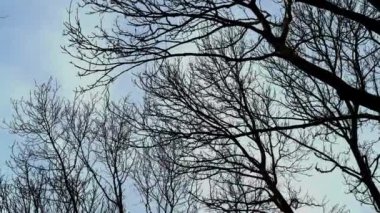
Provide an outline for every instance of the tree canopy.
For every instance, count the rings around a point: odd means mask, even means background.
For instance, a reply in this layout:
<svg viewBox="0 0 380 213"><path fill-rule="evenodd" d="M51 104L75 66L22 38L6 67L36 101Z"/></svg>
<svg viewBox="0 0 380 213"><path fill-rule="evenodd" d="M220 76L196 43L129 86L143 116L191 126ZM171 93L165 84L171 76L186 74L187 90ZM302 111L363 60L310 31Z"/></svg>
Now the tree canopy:
<svg viewBox="0 0 380 213"><path fill-rule="evenodd" d="M296 183L307 175L320 176L335 172L341 175L344 182L341 186L360 203L380 212L379 142L380 98L379 92L380 34L380 4L375 0L276 0L270 1L248 0L110 0L77 0L70 9L65 34L71 44L63 48L71 56L80 76L97 76L95 81L83 87L84 91L111 84L126 72L134 72L136 84L144 93L142 104L131 103L126 99L116 103L102 98L82 101L79 95L74 101L65 101L59 98L51 82L38 86L30 99L17 101L14 105L15 116L8 125L13 132L23 137L25 141L14 144L18 151L14 153L10 165L16 175L12 180L5 181L0 190L13 196L2 196L2 205L15 212L12 202L20 199L38 212L51 211L43 208L48 204L56 211L91 212L123 212L128 210L126 188L129 182L136 188L147 212L295 212L301 209L318 209L324 212L346 212L343 202L333 205L318 199ZM82 24L82 13L99 18L99 25L89 31ZM27 197L18 196L24 189ZM102 19L113 19L110 23Z"/></svg>

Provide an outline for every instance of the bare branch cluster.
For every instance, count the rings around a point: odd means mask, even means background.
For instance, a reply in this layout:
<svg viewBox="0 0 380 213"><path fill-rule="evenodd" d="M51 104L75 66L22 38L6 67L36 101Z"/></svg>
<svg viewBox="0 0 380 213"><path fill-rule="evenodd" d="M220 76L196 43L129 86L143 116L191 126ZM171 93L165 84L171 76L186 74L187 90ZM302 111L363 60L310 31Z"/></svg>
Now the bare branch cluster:
<svg viewBox="0 0 380 213"><path fill-rule="evenodd" d="M133 70L138 70L137 84L145 93L143 106L131 105L126 101L118 103L100 101L95 98L87 103L78 97L72 102L61 100L51 82L40 86L31 94L31 98L14 103L15 114L9 126L13 133L20 135L24 140L15 144L10 167L15 175L10 179L3 178L0 183L1 208L8 212L24 211L12 203L22 203L21 208L41 212L125 212L128 208L126 191L129 185L135 187L147 212L294 212L301 209L319 209L324 212L346 212L342 205L328 206L325 200L319 200L298 185L298 179L310 175L341 174L348 193L375 211L380 212L379 141L378 132L380 105L379 85L380 39L380 4L375 0L285 0L281 1L235 0L111 0L80 0L74 9L80 12L89 9L91 15L114 18L112 25L100 23L92 33L86 34L79 16L71 11L65 33L71 44L63 49L76 60L81 76L99 75L97 80L83 90L88 90L100 86L107 86L124 73Z"/></svg>
<svg viewBox="0 0 380 213"><path fill-rule="evenodd" d="M145 146L168 146L178 140L184 141L182 158L175 160L176 164L198 179L207 181L212 192L209 196L199 198L203 203L223 211L235 201L234 209L253 209L259 211L271 211L275 208L285 212L294 211L293 202L314 205L286 193L285 187L293 175L307 172L312 168L322 174L339 170L345 178L348 192L353 194L359 202L370 205L379 212L380 204L378 168L379 157L377 132L368 137L369 131L377 129L380 109L379 80L379 3L371 0L334 0L328 1L306 0L268 1L246 0L195 0L147 1L117 0L112 1L82 0L76 5L78 10L90 8L93 14L116 17L112 30L102 25L88 37L80 24L80 18L66 23L67 31L72 47L65 50L75 58L92 66L87 67L77 66L82 70L80 75L85 76L96 73L102 76L87 89L108 84L127 71L141 68L139 84L146 93L146 102L137 126L148 135L158 135L165 140ZM232 190L231 182L244 187ZM235 192L243 202L230 198Z"/></svg>
<svg viewBox="0 0 380 213"><path fill-rule="evenodd" d="M162 184L166 184L167 178L173 178L171 182L175 188L167 189L170 196L160 199L157 204L167 201L173 211L184 203L189 196L178 194L179 192L184 193L189 186L184 185L182 176L174 176L170 174L172 167L168 168L161 164L154 164L160 157L142 158L133 144L135 131L132 126L116 113L116 108L109 104L102 98L93 97L87 101L78 96L72 101L65 100L58 95L59 88L50 80L46 84L37 85L28 98L13 102L14 114L8 125L11 132L20 136L21 140L14 143L12 156L8 163L11 173L2 177L0 184L0 212L94 212L117 212L122 213L131 208L127 200L134 183L143 195L145 187L155 188L154 194L147 194L148 201L156 196ZM141 171L151 172L159 179L149 180L149 186L139 182L145 178L143 174L139 177ZM123 109L123 113L133 114L132 109L124 100L117 105ZM170 207L165 207L165 211Z"/></svg>

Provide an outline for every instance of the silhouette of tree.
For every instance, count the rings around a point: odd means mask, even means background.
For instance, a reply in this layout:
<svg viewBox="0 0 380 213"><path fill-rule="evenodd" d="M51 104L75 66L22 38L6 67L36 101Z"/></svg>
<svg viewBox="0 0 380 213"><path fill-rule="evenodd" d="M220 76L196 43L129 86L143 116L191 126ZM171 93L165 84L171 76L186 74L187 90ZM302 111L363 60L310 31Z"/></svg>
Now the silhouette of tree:
<svg viewBox="0 0 380 213"><path fill-rule="evenodd" d="M7 176L2 176L0 180L0 211L13 213L20 212L128 212L128 199L127 190L132 191L133 184L141 194L141 200L145 202L145 207L148 213L153 208L157 208L164 212L195 212L198 205L189 192L191 180L180 175L174 164L168 164L167 156L160 150L137 149L140 140L132 124L126 118L134 116L133 109L126 100L117 103L111 103L105 98L91 97L88 101L77 95L72 102L58 96L59 87L51 81L44 84L37 85L28 98L13 101L13 107L14 113L11 121L7 124L11 132L20 136L20 140L14 143L11 158L7 163L11 171ZM144 156L148 151L151 156Z"/></svg>
<svg viewBox="0 0 380 213"><path fill-rule="evenodd" d="M245 0L182 0L164 1L148 0L143 2L130 0L101 1L97 0L81 0L76 8L82 11L90 8L91 14L114 18L114 26L100 24L94 31L87 35L81 25L80 17L71 15L66 25L66 33L72 45L64 49L76 60L81 76L98 75L97 80L83 89L87 90L100 86L107 86L125 72L140 69L140 86L146 93L145 107L137 126L149 136L160 135L161 140L152 140L150 144L142 147L163 147L181 141L183 154L173 162L197 180L208 182L211 191L207 197L204 193L194 195L201 203L220 211L232 210L239 211L272 211L276 209L286 212L315 203L311 198L299 194L291 185L292 176L309 171L313 166L318 173L329 173L339 169L345 179L348 190L361 203L373 206L376 211L380 211L380 199L378 169L379 157L377 137L368 136L370 130L376 130L379 122L380 102L378 73L379 61L379 3L374 0L323 0L267 1Z"/></svg>
<svg viewBox="0 0 380 213"><path fill-rule="evenodd" d="M3 188L3 205L7 212L126 212L125 196L126 181L129 176L133 156L129 147L131 130L111 114L107 108L101 109L99 100L95 98L88 102L83 101L80 97L76 97L74 101L70 102L58 96L58 88L51 82L37 86L28 99L24 99L13 102L14 114L9 126L10 130L21 137L21 141L15 142L12 158L8 163L13 172L9 181L4 181Z"/></svg>
<svg viewBox="0 0 380 213"><path fill-rule="evenodd" d="M104 16L116 16L113 29L100 23L96 31L87 36L82 30L79 18L71 17L66 24L66 34L69 38L72 49L66 51L75 58L87 62L82 66L78 65L82 70L80 75L85 76L97 73L102 75L86 89L108 84L123 73L148 62L181 56L203 56L208 55L233 61L259 61L270 58L286 62L300 73L304 73L333 88L340 98L349 100L359 105L375 111L380 112L380 99L376 88L361 89L343 76L338 75L330 67L315 63L308 53L314 50L308 46L314 41L307 34L297 35L297 23L303 19L296 14L308 7L315 16L322 13L326 14L334 19L342 19L346 23L364 27L367 34L366 41L372 46L373 51L378 48L379 10L375 2L366 0L356 1L343 0L325 1L271 1L239 0L221 1L217 0L195 1L180 0L168 1L161 1L149 0L142 2L130 0L101 1L97 0L81 0L77 8L90 8L91 13L95 13ZM246 51L241 58L232 58L216 53L199 53L190 45L204 38L214 35L226 28L240 28L242 34L235 38L232 43L244 38L248 38ZM323 34L329 31L330 26L335 26L335 22L329 23L317 18L316 30ZM226 48L231 44L227 43L216 48ZM345 25L339 25L339 29L344 30ZM340 49L332 43L331 48Z"/></svg>
<svg viewBox="0 0 380 213"><path fill-rule="evenodd" d="M181 212L194 213L199 212L200 206L194 195L199 194L199 187L196 181L181 170L181 167L176 164L177 160L181 157L180 153L183 148L179 140L170 144L170 146L158 146L160 145L142 149L138 157L139 160L136 165L137 170L133 173L136 187L141 196L143 202L147 213L160 212ZM157 141L159 138L150 137L150 140ZM160 144L159 142L154 144Z"/></svg>
<svg viewBox="0 0 380 213"><path fill-rule="evenodd" d="M171 150L170 146L175 146L179 157L170 160L184 172L210 191L193 195L208 208L218 211L231 211L236 212L255 211L262 212L271 211L292 212L296 209L306 206L317 207L322 207L324 203L315 201L312 197L298 190L294 184L294 178L307 173L311 167L307 163L310 148L305 147L308 137L299 137L290 130L269 131L274 124L282 123L286 124L285 116L277 110L286 109L276 102L274 91L262 80L264 76L257 75L254 64L250 62L232 62L228 60L220 60L216 57L205 57L197 59L186 68L178 61L159 64L153 69L141 75L139 84L146 93L145 107L141 114L140 129L148 135L159 135L161 139L140 146L151 147L168 147L161 150ZM198 46L203 48L199 52L207 52L216 45L234 38L241 32L229 30L220 35L220 39L205 39ZM229 48L221 50L217 54L224 54L228 57L237 57L245 51L245 42L241 41Z"/></svg>

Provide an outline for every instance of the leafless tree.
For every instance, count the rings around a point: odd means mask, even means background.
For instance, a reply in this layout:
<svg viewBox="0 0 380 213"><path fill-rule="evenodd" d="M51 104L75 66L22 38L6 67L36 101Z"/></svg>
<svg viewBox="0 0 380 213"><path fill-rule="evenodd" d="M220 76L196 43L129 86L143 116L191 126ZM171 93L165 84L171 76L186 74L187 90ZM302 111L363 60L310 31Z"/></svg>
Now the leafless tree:
<svg viewBox="0 0 380 213"><path fill-rule="evenodd" d="M380 201L378 169L379 152L376 148L379 141L376 135L379 118L378 114L372 112L358 103L345 98L335 90L319 80L299 71L287 63L270 59L262 64L269 72L272 84L282 87L285 95L281 102L286 106L293 116L293 119L315 126L315 122L322 124L311 130L320 143L306 144L314 151L317 157L330 163L331 167L327 169L316 168L322 173L331 172L338 168L344 175L349 191L361 202L373 206L379 212ZM299 54L322 67L331 70L334 74L362 91L369 91L378 96L377 70L379 66L379 47L370 32L363 26L342 17L333 16L326 11L307 6L301 6L294 9L294 19L292 27L292 39L300 50ZM369 16L373 11L369 9L368 5L352 1L347 6ZM321 22L328 27L322 29ZM372 130L372 135L368 136Z"/></svg>
<svg viewBox="0 0 380 213"><path fill-rule="evenodd" d="M178 142L171 143L170 146L162 146L144 147L138 157L139 161L136 165L137 170L133 173L136 187L141 196L147 213L159 212L170 213L178 213L182 212L193 213L200 211L200 206L194 195L199 193L199 187L195 181L185 173L181 171L181 168L175 163L180 156L181 151L183 150L182 143ZM150 140L159 140L159 138L150 137ZM161 143L153 143L157 145Z"/></svg>
<svg viewBox="0 0 380 213"><path fill-rule="evenodd" d="M92 65L77 66L82 69L81 76L97 73L102 75L89 88L110 83L121 74L140 65L153 61L179 56L203 56L208 55L232 61L259 61L270 58L286 61L300 73L304 73L322 82L335 90L342 99L346 99L372 110L380 112L380 99L376 92L368 89L364 90L358 88L342 76L337 75L328 67L320 66L305 55L309 50L305 44L306 49L302 50L297 45L300 41L293 39L293 24L298 18L295 10L300 7L307 7L312 8L313 12L322 11L330 16L343 19L364 27L373 41L373 45L378 46L379 34L378 26L379 8L375 1L362 0L358 1L346 0L321 1L313 0L304 0L296 1L290 0L276 1L238 0L217 0L195 1L179 0L161 1L149 0L145 1L123 0L104 1L96 0L80 0L77 8L88 8L92 14L116 16L113 29L100 24L97 31L87 35L81 28L80 19L72 16L66 24L68 36L71 42L72 50L67 50L73 57ZM215 35L225 28L239 28L243 29L241 33L232 43L243 38L249 38L245 52L241 58L232 58L216 53L200 53L191 48L191 43L210 36ZM329 30L328 23L317 22L322 33ZM228 43L216 48L225 48L232 44ZM309 40L301 38L302 43L308 44Z"/></svg>
<svg viewBox="0 0 380 213"><path fill-rule="evenodd" d="M49 84L44 84L31 94L29 99L14 102L14 113L13 118L9 126L12 132L24 137L24 142L15 144L18 149L13 158L16 165L17 169L21 169L20 173L26 175L33 170L46 171L44 182L49 182L48 187L49 194L48 199L58 201L56 208L64 211L75 212L81 212L84 208L81 204L84 197L86 183L85 178L81 177L81 172L85 167L79 162L78 153L66 140L68 135L65 126L62 125L62 120L65 115L62 113L65 104L61 98L57 97L56 90L58 89Z"/></svg>
<svg viewBox="0 0 380 213"><path fill-rule="evenodd" d="M297 137L290 131L284 130L280 132L266 130L282 118L281 107L276 101L274 91L265 84L262 76L257 75L254 64L250 63L232 62L228 60L221 60L217 57L202 57L188 63L189 67L182 66L181 61L163 63L141 75L139 84L146 94L145 108L141 115L142 119L140 128L148 135L160 135L161 139L144 146L149 147L170 147L181 141L180 145L176 145L179 155L173 162L183 171L208 190L195 196L203 204L209 208L218 211L247 212L254 211L262 212L271 211L291 212L304 206L322 206L322 203L317 202L302 192L294 193L296 190L292 182L294 177L307 173L310 167L302 163L307 160L309 151L291 136ZM228 30L216 38L203 40L198 46L203 51L207 52L214 47L234 38L242 32ZM227 49L215 50L216 54L224 54L228 57L240 57L245 53L245 43L241 41ZM302 141L308 138L296 137Z"/></svg>
<svg viewBox="0 0 380 213"><path fill-rule="evenodd" d="M289 151L285 161L290 165L294 156L305 157L314 152L318 165L311 163L319 173L327 173L339 169L345 178L349 191L362 203L372 205L375 210L380 211L380 199L378 173L378 163L379 157L377 136L368 136L369 129L377 130L380 108L380 99L378 83L379 55L379 3L374 0L306 0L268 1L246 0L210 0L202 1L190 0L152 1L115 0L111 1L81 0L76 8L80 10L90 9L93 14L115 17L114 27L100 25L89 37L81 27L80 17L71 15L66 25L71 45L67 52L86 64L78 67L82 76L101 74L87 89L109 84L125 72L148 65L148 71L142 74L140 85L147 93L144 130L153 134L161 134L168 138L167 143L176 139L185 140L185 152L183 160L178 160L179 167L188 167L189 173L203 174L202 169L220 169L219 173L198 178L213 181L211 189L226 190L221 198L216 190L208 197L215 208L221 209L237 201L228 197L241 190L221 185L217 188L216 181L223 180L223 184L238 182L241 186L249 177L241 178L235 174L244 174L252 168L262 168L263 159L256 164L252 163L251 155L257 156L257 152L270 159L283 159L281 155L272 156L268 150L276 149ZM248 208L279 208L283 211L297 200L284 194L283 183L277 188L277 179L273 177L275 187L269 190L278 190L283 199L273 206L252 203ZM238 157L232 158L234 163L243 167L224 171L218 167L230 163L229 155ZM271 179L257 177L258 182L246 184L250 187L260 188L264 182L269 187ZM239 147L241 140L263 145L262 150L259 146ZM261 175L277 175L265 169L257 171ZM259 196L254 195L249 199L261 201L264 195L259 191ZM241 155L245 155L250 164L246 165ZM219 204L215 201L224 199L225 203ZM201 199L206 205L208 199Z"/></svg>
<svg viewBox="0 0 380 213"><path fill-rule="evenodd" d="M17 169L13 167L14 171L17 175L10 181L3 176L0 185L0 195L1 203L0 212L7 212L11 213L20 212L47 212L54 208L50 208L51 203L47 200L42 198L48 194L48 190L44 187L46 186L44 181L46 180L42 173L34 172L24 161L24 165L19 164Z"/></svg>
<svg viewBox="0 0 380 213"><path fill-rule="evenodd" d="M12 120L8 124L11 131L20 136L21 140L15 143L12 158L9 162L12 173L9 180L4 179L1 189L2 206L5 212L125 212L127 208L125 192L134 157L130 144L131 134L131 128L122 120L115 117L107 105L101 105L99 99L93 97L90 101L85 101L79 97L70 102L58 96L58 88L50 80L48 83L37 86L28 99L14 101L14 114Z"/></svg>

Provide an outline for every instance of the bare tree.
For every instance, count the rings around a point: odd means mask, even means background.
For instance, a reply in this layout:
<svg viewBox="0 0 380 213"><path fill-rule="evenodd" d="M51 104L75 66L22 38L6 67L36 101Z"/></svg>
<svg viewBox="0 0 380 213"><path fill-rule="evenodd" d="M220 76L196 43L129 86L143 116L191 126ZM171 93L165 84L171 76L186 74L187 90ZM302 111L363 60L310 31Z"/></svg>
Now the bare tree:
<svg viewBox="0 0 380 213"><path fill-rule="evenodd" d="M144 143L148 146L142 149L138 158L139 160L136 165L134 175L135 184L143 202L147 213L159 212L170 213L179 213L181 212L194 213L199 211L200 206L195 196L199 194L199 187L195 181L185 173L182 170L176 163L181 156L181 153L183 149L181 141L170 143L170 146L160 146L161 142L153 142L156 146L149 147L149 143ZM149 140L155 141L160 140L158 135L157 137L149 137Z"/></svg>
<svg viewBox="0 0 380 213"><path fill-rule="evenodd" d="M77 97L71 102L58 97L58 88L50 80L48 83L40 85L32 92L29 99L14 101L14 114L9 126L10 130L21 137L21 141L14 143L14 152L10 161L9 165L13 172L10 179L2 184L2 192L1 196L3 209L8 212L125 212L127 208L125 192L134 157L133 151L130 147L131 129L123 120L116 118L107 105L101 106L99 99L93 97L89 102Z"/></svg>
<svg viewBox="0 0 380 213"><path fill-rule="evenodd" d="M48 84L44 84L31 94L29 99L14 102L14 113L12 122L9 125L13 133L26 137L22 144L18 143L18 151L22 154L17 154L13 157L16 164L24 167L23 164L27 164L25 169L21 170L22 173L27 173L29 169L43 170L47 171L46 176L49 178L44 181L49 182L49 199L58 201L61 200L57 209L73 212L81 212L82 208L82 196L84 192L82 187L84 183L80 174L84 167L79 161L78 157L78 153L69 143L65 143L67 132L61 121L64 115L62 112L64 107L64 103L62 99L58 97L56 93L57 89Z"/></svg>
<svg viewBox="0 0 380 213"><path fill-rule="evenodd" d="M379 5L376 1L368 0L353 1L347 0L316 1L312 0L281 1L225 0L187 1L183 0L138 2L130 0L115 1L81 0L76 9L90 9L92 13L116 17L114 26L111 30L106 26L99 25L96 31L87 36L80 24L80 17L71 16L66 26L72 49L66 49L68 53L86 65L77 67L81 69L80 76L100 74L99 78L86 89L109 84L125 72L148 64L148 71L142 74L141 85L147 94L144 130L153 134L163 134L170 141L179 138L186 141L185 148L196 153L188 152L180 166L189 166L188 172L196 168L218 168L229 164L229 155L242 157L241 150L250 162L250 156L260 154L273 160L282 157L268 153L272 146L281 150L294 151L284 156L305 156L309 153L314 153L318 163L304 164L300 167L314 166L319 173L327 173L339 169L345 178L349 193L353 193L359 202L373 206L379 212L380 200L378 170L379 153L377 149L377 136L367 136L369 129L377 129L380 109L380 100L378 82L379 54ZM248 177L241 179L233 173L245 173L235 168L220 176L222 172L203 179L218 181L242 184ZM259 208L280 208L294 204L292 197L283 194L284 190L280 187L281 202L269 207L260 203ZM227 198L239 190L232 188L222 196L226 202L216 207L221 209L237 201ZM240 158L232 158L237 165L262 168L261 164L245 165ZM248 148L238 144L246 144L248 139L257 144L264 144L261 150L259 145ZM269 186L271 179L257 177ZM259 192L258 197L252 196L252 201L264 198ZM225 160L224 164L210 160L211 156L221 161ZM228 188L222 185L211 189L224 190ZM218 192L210 193L209 199L215 198ZM262 186L260 182L247 185L258 187ZM201 141L209 148L204 152ZM265 170L259 170L259 175L265 175ZM239 147L229 149L230 143ZM274 146L272 141L285 146ZM247 208L255 209L255 204ZM208 203L218 204L212 200Z"/></svg>
<svg viewBox="0 0 380 213"><path fill-rule="evenodd" d="M95 124L91 130L94 137L86 144L84 149L81 147L81 155L82 159L85 163L87 168L92 175L98 186L102 191L104 196L115 208L112 212L116 211L120 213L126 212L126 191L127 184L135 159L135 153L132 147L132 127L126 122L124 118L120 117L113 113L112 105L110 106L106 106L99 112L94 120Z"/></svg>
<svg viewBox="0 0 380 213"><path fill-rule="evenodd" d="M315 153L317 157L330 163L331 167L327 169L316 168L322 173L331 172L338 168L344 175L348 188L360 202L373 206L378 212L380 207L378 168L379 152L376 148L379 141L375 136L379 132L374 131L372 136L368 137L369 129L377 129L379 117L366 108L355 102L344 98L335 90L317 79L301 73L290 65L286 63L269 59L263 66L267 67L272 83L281 87L285 95L281 102L287 107L295 119L314 126L315 122L322 124L311 130L321 143L313 143L308 145ZM379 46L365 27L345 18L333 16L325 11L306 6L301 6L294 9L294 17L292 34L294 42L301 49L300 54L322 67L330 70L336 75L363 91L370 91L378 96L376 78L379 60ZM348 6L357 10L364 14L369 14L373 13L366 4L361 5L352 1ZM323 29L320 23L324 23L328 28Z"/></svg>
<svg viewBox="0 0 380 213"><path fill-rule="evenodd" d="M297 45L300 41L292 39L293 35L293 24L298 17L294 11L304 6L313 8L313 12L322 10L330 16L343 19L363 27L371 35L369 39L374 41L372 45L378 46L378 20L379 14L378 5L373 1L362 0L358 1L343 0L325 1L278 1L232 0L227 1L217 0L195 1L180 0L164 1L149 0L142 2L138 2L131 0L102 1L98 0L80 0L77 8L89 8L91 14L116 16L114 26L111 30L106 26L99 25L97 31L87 35L82 30L79 18L71 17L66 24L68 36L73 49L68 51L73 57L92 65L77 66L82 69L80 75L85 76L97 73L102 75L89 88L110 83L122 73L148 62L180 56L203 56L208 55L232 61L259 61L269 58L286 61L300 73L304 73L319 80L335 90L339 95L341 99L346 99L372 110L380 112L380 99L375 91L360 89L343 77L335 74L329 67L320 66L304 55L309 51L307 44L303 50ZM200 53L189 47L195 41L218 34L222 30L227 28L242 28L242 34L235 38L232 43L244 38L249 38L246 49L241 58L228 57L217 53ZM329 29L328 23L317 22L323 33ZM226 43L216 48L227 48L231 43ZM310 40L301 38L306 45Z"/></svg>
<svg viewBox="0 0 380 213"><path fill-rule="evenodd" d="M18 162L17 168L13 165L13 170L17 175L11 180L7 180L3 176L0 185L0 195L1 203L0 212L7 212L11 213L20 212L47 212L54 208L50 208L52 203L45 199L43 199L48 193L45 183L46 178L45 178L43 173L34 171L28 166L27 162Z"/></svg>
<svg viewBox="0 0 380 213"><path fill-rule="evenodd" d="M253 63L232 62L228 60L221 60L217 57L202 57L190 62L189 68L183 68L180 61L158 64L156 68L148 71L141 75L139 84L146 93L147 97L140 127L148 135L160 135L161 139L145 146L159 146L168 149L180 140L179 157L171 161L187 174L208 190L196 196L199 201L209 208L218 211L244 212L251 211L265 212L270 211L292 212L296 209L306 206L322 206L322 203L317 202L302 192L296 193L292 182L294 177L307 173L310 167L302 163L307 160L309 151L291 136L303 141L308 138L297 137L290 131L285 130L278 132L266 130L278 122L285 122L281 120L283 116L275 98L274 91L267 86L264 81L259 81L264 77L256 74ZM231 40L242 32L229 30L217 38L203 40L198 46L203 52L214 51L214 45L220 45ZM227 49L215 50L216 54L224 54L228 57L238 58L243 55L246 47L244 42L241 41Z"/></svg>

